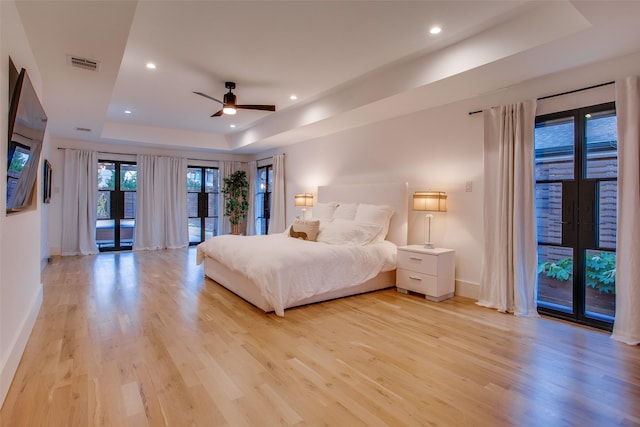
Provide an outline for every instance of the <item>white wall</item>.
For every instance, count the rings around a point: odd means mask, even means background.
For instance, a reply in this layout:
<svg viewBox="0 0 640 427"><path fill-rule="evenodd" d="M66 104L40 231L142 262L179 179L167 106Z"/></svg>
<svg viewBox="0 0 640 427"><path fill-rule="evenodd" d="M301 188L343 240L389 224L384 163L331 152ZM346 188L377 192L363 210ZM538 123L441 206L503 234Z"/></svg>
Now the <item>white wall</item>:
<svg viewBox="0 0 640 427"><path fill-rule="evenodd" d="M309 192L317 195L318 185L336 184L396 182L408 182L410 193L421 190L438 190L448 192L448 212L436 214L432 226L432 239L438 246L455 248L457 252L456 276L458 281L475 283L479 281L482 247L483 145L481 116L468 116L470 103L458 103L441 108L417 113L286 147L285 165L286 170L287 218L288 223L299 213L292 205L293 195L300 192ZM424 244L424 213L410 211L409 223L409 244ZM472 192L466 192L465 187L468 180L472 185Z"/></svg>
<svg viewBox="0 0 640 427"><path fill-rule="evenodd" d="M6 216L6 168L0 166L0 339L0 404L3 403L32 329L42 301L41 268L41 225L44 221L41 200L41 172L36 183L38 200L36 209ZM2 0L0 4L0 130L1 139L0 148L0 165L6 165L7 153L8 81L9 55L17 68L26 68L37 92L42 100L41 77L14 2ZM48 152L48 140L46 136L43 154Z"/></svg>
<svg viewBox="0 0 640 427"><path fill-rule="evenodd" d="M201 151L174 150L156 147L131 146L120 144L100 144L77 140L52 138L50 153L48 158L52 165L52 193L51 204L45 205L48 212L48 228L44 244L50 254L54 256L61 254L62 229L62 200L64 189L63 183L64 151L57 148L66 148L92 150L105 153L99 157L110 160L135 161L137 154L172 156L185 157L189 159L189 165L217 166L218 161L226 160L233 161L248 161L248 156L231 155Z"/></svg>
<svg viewBox="0 0 640 427"><path fill-rule="evenodd" d="M483 245L483 113L469 116L469 112L497 105L554 94L597 84L640 73L640 52L630 55L532 80L502 91L362 127L307 141L257 155L256 159L285 151L287 207L287 222L291 221L299 213L293 205L293 195L300 192L310 192L316 194L318 185L370 182L408 182L411 194L417 190L429 189L446 191L448 195L448 213L436 215L432 231L433 240L439 246L456 249L456 293L476 298L481 277ZM538 102L538 113L542 114L602 103L614 100L614 85ZM409 225L409 244L423 243L424 216L418 212L410 212ZM472 182L472 192L465 192L465 182Z"/></svg>

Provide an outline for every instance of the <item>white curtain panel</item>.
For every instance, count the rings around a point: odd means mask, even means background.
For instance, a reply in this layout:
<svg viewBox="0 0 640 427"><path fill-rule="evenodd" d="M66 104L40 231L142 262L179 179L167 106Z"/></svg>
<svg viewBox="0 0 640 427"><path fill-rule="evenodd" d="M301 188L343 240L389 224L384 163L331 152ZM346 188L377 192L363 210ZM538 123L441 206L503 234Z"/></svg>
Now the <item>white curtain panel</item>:
<svg viewBox="0 0 640 427"><path fill-rule="evenodd" d="M640 77L634 76L616 82L616 104L618 143L618 194L616 264L616 311L612 339L632 345L640 345L640 181Z"/></svg>
<svg viewBox="0 0 640 427"><path fill-rule="evenodd" d="M155 156L137 155L137 178L136 213L133 250L138 250L158 248L159 244L159 221L154 220L154 212L156 211L154 191L155 186L154 181L156 162Z"/></svg>
<svg viewBox="0 0 640 427"><path fill-rule="evenodd" d="M62 255L89 255L98 253L95 235L96 231L98 188L98 157L95 151L65 149L64 155L62 233L61 251Z"/></svg>
<svg viewBox="0 0 640 427"><path fill-rule="evenodd" d="M189 243L188 228L187 193L186 185L187 163L186 159L182 158L138 155L137 159L138 171L138 180L134 250L149 250L186 247Z"/></svg>
<svg viewBox="0 0 640 427"><path fill-rule="evenodd" d="M484 180L485 186L484 209L484 258L478 304L505 312L512 312L516 315L537 317L537 252L534 191L534 136L536 101L530 100L521 103L493 108L484 112Z"/></svg>
<svg viewBox="0 0 640 427"><path fill-rule="evenodd" d="M256 213L256 190L257 168L257 161L250 161L247 165L247 178L249 182L249 189L248 193L249 207L247 212L246 225L246 235L256 235L256 219L255 221Z"/></svg>
<svg viewBox="0 0 640 427"><path fill-rule="evenodd" d="M159 157L161 177L162 183L160 188L165 197L164 211L165 215L164 234L165 240L162 245L167 248L180 248L189 246L188 224L187 189L187 162L186 158L171 157Z"/></svg>
<svg viewBox="0 0 640 427"><path fill-rule="evenodd" d="M281 233L285 231L286 225L286 204L285 185L284 154L282 154L273 156L273 187L271 197L271 208L269 224L269 234Z"/></svg>

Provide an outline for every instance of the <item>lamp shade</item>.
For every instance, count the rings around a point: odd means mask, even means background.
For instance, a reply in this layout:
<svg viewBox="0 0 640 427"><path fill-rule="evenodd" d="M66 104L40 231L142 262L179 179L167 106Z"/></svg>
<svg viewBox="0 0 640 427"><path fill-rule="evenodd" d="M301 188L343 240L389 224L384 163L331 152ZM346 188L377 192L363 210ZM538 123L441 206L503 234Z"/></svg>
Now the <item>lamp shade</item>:
<svg viewBox="0 0 640 427"><path fill-rule="evenodd" d="M413 196L413 210L419 211L423 211L446 212L446 202L447 196L445 192L433 191L427 191L425 192L415 192Z"/></svg>
<svg viewBox="0 0 640 427"><path fill-rule="evenodd" d="M299 193L301 194L296 194L294 197L294 203L296 207L312 207L313 205L313 195L309 193Z"/></svg>

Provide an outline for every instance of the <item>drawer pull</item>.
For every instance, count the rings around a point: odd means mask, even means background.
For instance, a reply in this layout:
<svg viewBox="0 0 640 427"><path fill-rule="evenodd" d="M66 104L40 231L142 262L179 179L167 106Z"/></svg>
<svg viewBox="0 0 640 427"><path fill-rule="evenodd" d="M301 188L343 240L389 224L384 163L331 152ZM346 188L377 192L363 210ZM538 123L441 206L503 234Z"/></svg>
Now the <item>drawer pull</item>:
<svg viewBox="0 0 640 427"><path fill-rule="evenodd" d="M421 281L422 279L420 277L410 276L409 275L409 279Z"/></svg>
<svg viewBox="0 0 640 427"><path fill-rule="evenodd" d="M410 257L409 259L417 261L422 261L422 258L418 257Z"/></svg>

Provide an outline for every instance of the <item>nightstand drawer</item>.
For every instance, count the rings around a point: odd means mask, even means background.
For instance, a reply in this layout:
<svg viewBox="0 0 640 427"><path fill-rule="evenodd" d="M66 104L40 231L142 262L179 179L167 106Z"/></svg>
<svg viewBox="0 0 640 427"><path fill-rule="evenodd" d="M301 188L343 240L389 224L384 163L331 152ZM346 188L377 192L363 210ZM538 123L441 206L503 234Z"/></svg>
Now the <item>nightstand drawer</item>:
<svg viewBox="0 0 640 427"><path fill-rule="evenodd" d="M396 274L397 275L396 279L397 287L403 289L407 289L416 292L428 295L437 295L437 277L402 269L397 269Z"/></svg>
<svg viewBox="0 0 640 427"><path fill-rule="evenodd" d="M438 256L410 251L398 251L397 258L397 265L398 269L405 269L420 273L435 275L437 275Z"/></svg>

